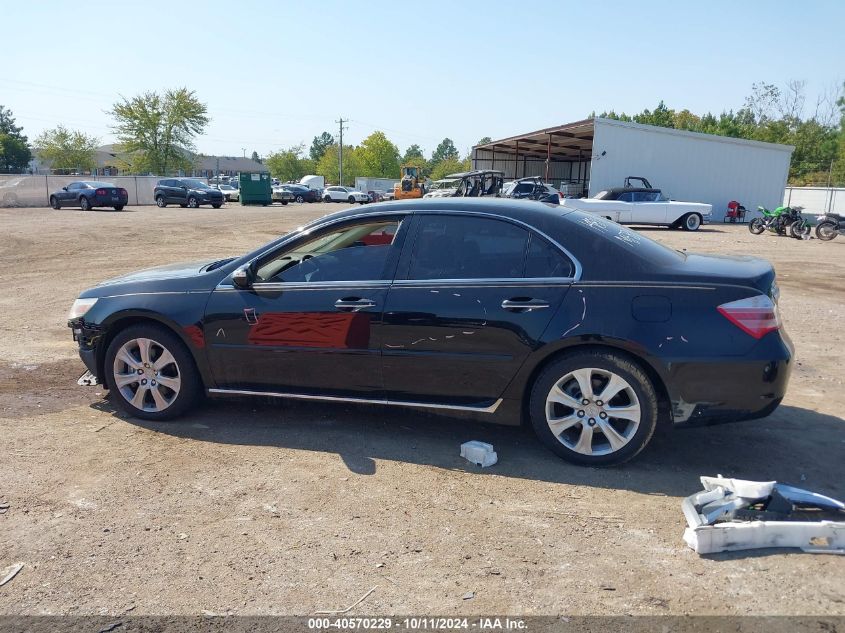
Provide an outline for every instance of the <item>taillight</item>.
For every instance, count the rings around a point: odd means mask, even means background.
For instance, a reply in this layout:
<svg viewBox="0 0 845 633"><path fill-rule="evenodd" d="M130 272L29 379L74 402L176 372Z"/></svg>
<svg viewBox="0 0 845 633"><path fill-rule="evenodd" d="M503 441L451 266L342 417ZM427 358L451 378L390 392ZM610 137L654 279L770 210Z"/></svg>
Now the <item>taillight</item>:
<svg viewBox="0 0 845 633"><path fill-rule="evenodd" d="M119 190L118 190L120 195L128 195L128 194L127 190L123 188L119 188Z"/></svg>
<svg viewBox="0 0 845 633"><path fill-rule="evenodd" d="M758 295L753 297L735 301L718 306L718 311L736 326L755 338L759 339L769 332L779 329L780 321L776 306L770 297L763 295Z"/></svg>
<svg viewBox="0 0 845 633"><path fill-rule="evenodd" d="M99 196L103 196L107 195L107 193L106 189L100 188L95 191L95 194Z"/></svg>

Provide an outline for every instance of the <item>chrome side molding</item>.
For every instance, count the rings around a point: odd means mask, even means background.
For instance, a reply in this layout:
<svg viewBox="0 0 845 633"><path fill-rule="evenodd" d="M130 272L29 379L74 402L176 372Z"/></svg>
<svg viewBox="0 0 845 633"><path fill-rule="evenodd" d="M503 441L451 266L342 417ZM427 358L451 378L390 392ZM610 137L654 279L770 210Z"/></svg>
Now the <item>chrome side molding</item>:
<svg viewBox="0 0 845 633"><path fill-rule="evenodd" d="M491 406L483 407L402 401L383 399L374 399L315 395L264 391L228 389L211 388L207 390L209 394L257 396L315 401L346 402L350 403L371 404L435 409L444 410L462 411L493 414L504 400L500 397Z"/></svg>

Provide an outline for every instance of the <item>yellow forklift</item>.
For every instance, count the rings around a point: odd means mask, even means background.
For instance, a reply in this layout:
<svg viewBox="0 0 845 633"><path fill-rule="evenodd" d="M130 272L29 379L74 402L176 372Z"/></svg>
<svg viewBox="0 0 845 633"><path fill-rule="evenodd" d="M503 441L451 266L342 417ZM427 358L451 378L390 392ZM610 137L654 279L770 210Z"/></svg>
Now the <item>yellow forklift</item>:
<svg viewBox="0 0 845 633"><path fill-rule="evenodd" d="M397 200L422 198L424 193L424 183L421 175L421 171L420 167L413 165L401 165L401 178L400 182L394 185L394 199Z"/></svg>

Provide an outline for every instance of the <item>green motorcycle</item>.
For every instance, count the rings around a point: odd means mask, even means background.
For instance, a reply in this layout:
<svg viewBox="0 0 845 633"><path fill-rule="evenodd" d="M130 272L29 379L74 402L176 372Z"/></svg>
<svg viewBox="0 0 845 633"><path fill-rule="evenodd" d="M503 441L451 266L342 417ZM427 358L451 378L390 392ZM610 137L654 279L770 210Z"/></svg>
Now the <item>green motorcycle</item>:
<svg viewBox="0 0 845 633"><path fill-rule="evenodd" d="M758 235L762 233L767 229L779 235L786 235L789 222L786 221L792 218L793 210L787 206L782 206L773 210L769 210L762 206L758 206L758 211L762 214L763 218L755 218L750 221L748 226L749 230L752 234Z"/></svg>

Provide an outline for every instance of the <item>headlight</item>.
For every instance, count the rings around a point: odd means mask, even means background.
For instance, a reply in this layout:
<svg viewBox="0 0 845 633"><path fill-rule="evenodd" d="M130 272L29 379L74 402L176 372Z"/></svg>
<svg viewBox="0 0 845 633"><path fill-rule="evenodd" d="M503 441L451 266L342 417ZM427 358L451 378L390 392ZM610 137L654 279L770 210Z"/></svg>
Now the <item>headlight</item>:
<svg viewBox="0 0 845 633"><path fill-rule="evenodd" d="M73 320L83 316L94 306L98 299L96 298L77 298L74 302L67 316L67 320Z"/></svg>

